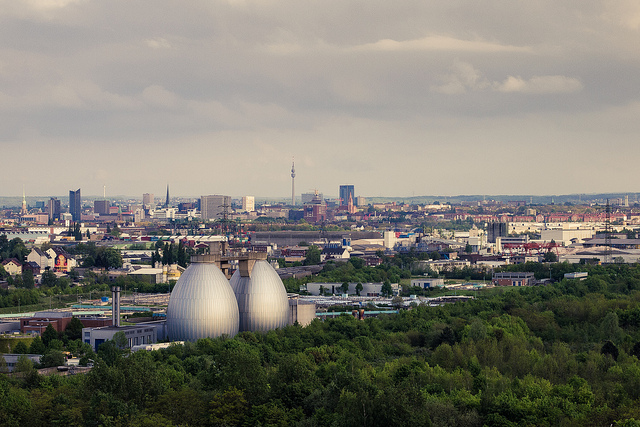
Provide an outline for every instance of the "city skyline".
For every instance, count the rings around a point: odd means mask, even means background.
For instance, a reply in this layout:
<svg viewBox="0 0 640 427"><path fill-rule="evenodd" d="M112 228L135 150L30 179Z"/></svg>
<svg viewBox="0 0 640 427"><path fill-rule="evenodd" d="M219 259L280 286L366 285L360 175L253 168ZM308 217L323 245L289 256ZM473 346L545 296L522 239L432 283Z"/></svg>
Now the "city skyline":
<svg viewBox="0 0 640 427"><path fill-rule="evenodd" d="M0 17L2 64L0 68L0 146L5 160L0 171L0 195L21 196L23 184L28 194L63 196L68 189L81 187L84 194L121 194L165 193L160 183L171 182L171 194L256 194L285 199L291 190L291 158L295 156L295 186L297 195L317 189L331 195L344 182L354 183L359 193L368 197L409 197L413 195L508 194L560 194L634 192L640 173L624 161L640 157L640 92L640 53L635 42L640 34L640 4L632 1L544 2L530 3L405 1L397 4L371 3L364 14L353 0L297 4L279 0L267 3L219 1L182 4L162 0L114 5L98 2L33 0L28 2L3 1ZM200 178L213 167L218 181Z"/></svg>

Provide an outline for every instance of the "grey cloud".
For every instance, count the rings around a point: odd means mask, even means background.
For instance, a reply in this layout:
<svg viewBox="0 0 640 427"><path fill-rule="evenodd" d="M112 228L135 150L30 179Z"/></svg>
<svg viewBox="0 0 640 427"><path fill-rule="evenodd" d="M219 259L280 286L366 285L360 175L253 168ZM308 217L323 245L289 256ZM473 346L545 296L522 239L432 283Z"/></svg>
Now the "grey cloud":
<svg viewBox="0 0 640 427"><path fill-rule="evenodd" d="M85 179L100 190L105 179L120 193L163 192L147 188L156 180L167 181L164 172L151 166L184 156L190 171L208 170L212 158L221 173L235 178L209 185L178 171L169 173L179 189L218 192L286 195L291 155L300 160L300 188L319 188L328 195L341 180L355 183L365 194L392 194L403 191L408 171L419 171L436 159L432 172L445 177L452 166L459 172L454 180L413 180L415 194L458 192L505 193L554 189L560 179L525 184L491 175L492 161L509 165L515 153L537 146L567 145L566 155L583 146L592 147L605 138L610 146L636 155L633 121L638 112L640 52L637 42L640 23L640 8L635 1L582 0L525 2L407 1L402 2L337 0L313 1L176 1L0 0L0 142L7 155L20 156L24 147L30 147L33 164L45 169L51 160L81 163L87 152L100 151L99 159L112 165L96 175L90 165L58 171L62 186ZM8 186L23 169L4 164L0 177ZM604 171L586 179L584 187L595 187L597 178L618 183ZM566 190L587 191L578 181L570 180ZM552 161L547 171L563 170L561 160ZM238 175L236 162L243 163L245 174ZM541 153L532 152L531 159L539 159Z"/></svg>

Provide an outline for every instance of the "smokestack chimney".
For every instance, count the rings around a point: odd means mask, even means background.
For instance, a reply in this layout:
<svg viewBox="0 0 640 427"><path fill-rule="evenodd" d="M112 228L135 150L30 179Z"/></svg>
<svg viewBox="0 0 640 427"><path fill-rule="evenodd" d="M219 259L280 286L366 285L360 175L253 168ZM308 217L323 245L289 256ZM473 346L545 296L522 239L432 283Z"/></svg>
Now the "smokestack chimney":
<svg viewBox="0 0 640 427"><path fill-rule="evenodd" d="M120 327L120 286L113 286L112 289L112 326L116 327Z"/></svg>

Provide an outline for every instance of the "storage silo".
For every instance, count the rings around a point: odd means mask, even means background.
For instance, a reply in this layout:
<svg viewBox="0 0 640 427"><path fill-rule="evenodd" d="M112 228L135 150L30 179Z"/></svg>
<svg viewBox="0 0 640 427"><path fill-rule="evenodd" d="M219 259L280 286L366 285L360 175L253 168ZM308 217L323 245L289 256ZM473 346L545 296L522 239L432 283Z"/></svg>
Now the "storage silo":
<svg viewBox="0 0 640 427"><path fill-rule="evenodd" d="M200 338L215 337L226 335L233 336L237 334L239 325L239 314L237 301L233 291L224 275L215 263L193 259L191 264L180 277L171 294L167 310L167 333L171 340L195 341Z"/></svg>
<svg viewBox="0 0 640 427"><path fill-rule="evenodd" d="M258 260L248 272L244 271L245 276L241 275L242 269L237 270L231 278L230 284L236 297L240 316L240 322L239 331L265 331L283 327L288 324L289 316L289 304L286 290L279 276L270 264L264 260Z"/></svg>

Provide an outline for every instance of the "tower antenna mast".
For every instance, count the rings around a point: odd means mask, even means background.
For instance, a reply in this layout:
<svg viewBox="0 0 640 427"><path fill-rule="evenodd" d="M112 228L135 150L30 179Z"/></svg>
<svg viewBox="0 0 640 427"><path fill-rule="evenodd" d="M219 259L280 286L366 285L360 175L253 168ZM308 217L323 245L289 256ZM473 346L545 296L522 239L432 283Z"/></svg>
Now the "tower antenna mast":
<svg viewBox="0 0 640 427"><path fill-rule="evenodd" d="M612 251L611 244L612 246L611 237L612 230L611 225L611 207L608 198L606 205L605 230L605 244L604 261L606 265L612 262Z"/></svg>
<svg viewBox="0 0 640 427"><path fill-rule="evenodd" d="M292 158L291 179L292 177L292 192L291 205L295 207L295 175L296 177L295 170L295 158Z"/></svg>

